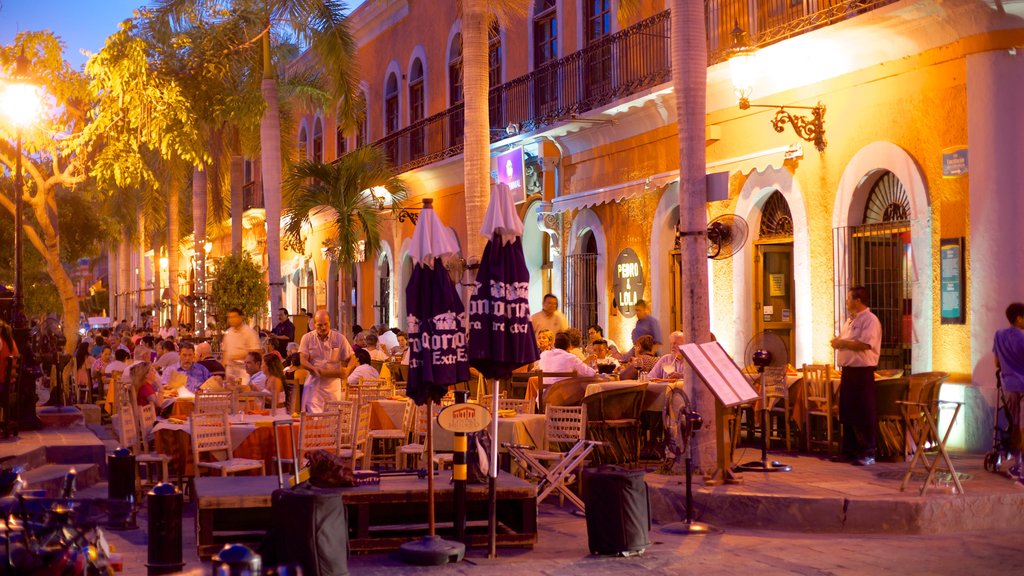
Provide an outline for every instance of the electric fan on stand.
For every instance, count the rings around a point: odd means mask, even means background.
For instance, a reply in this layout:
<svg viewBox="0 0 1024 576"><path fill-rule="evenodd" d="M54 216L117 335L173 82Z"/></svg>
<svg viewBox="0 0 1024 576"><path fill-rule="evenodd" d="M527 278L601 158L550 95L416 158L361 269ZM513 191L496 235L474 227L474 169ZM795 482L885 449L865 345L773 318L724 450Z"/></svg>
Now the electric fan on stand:
<svg viewBox="0 0 1024 576"><path fill-rule="evenodd" d="M689 399L684 390L680 388L672 388L670 397L666 403L663 416L666 436L666 453L676 460L685 455L685 487L686 517L685 521L668 524L662 528L663 532L686 535L711 533L720 531L707 524L693 521L692 468L693 435L701 428L703 423L701 415L693 410Z"/></svg>
<svg viewBox="0 0 1024 576"><path fill-rule="evenodd" d="M764 372L766 367L786 367L788 356L787 347L781 337L769 330L755 335L749 342L746 348L745 357L750 359L757 369L761 386L761 444L761 460L748 462L735 467L737 471L767 472L791 471L791 466L768 460L768 445L769 423L770 410L767 401L767 384Z"/></svg>

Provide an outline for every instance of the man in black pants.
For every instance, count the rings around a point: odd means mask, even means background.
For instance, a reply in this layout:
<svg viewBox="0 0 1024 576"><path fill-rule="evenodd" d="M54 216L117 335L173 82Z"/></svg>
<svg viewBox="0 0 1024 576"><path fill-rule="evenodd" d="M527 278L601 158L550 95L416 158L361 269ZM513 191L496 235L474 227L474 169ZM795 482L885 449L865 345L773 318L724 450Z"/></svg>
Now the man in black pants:
<svg viewBox="0 0 1024 576"><path fill-rule="evenodd" d="M880 322L867 306L867 290L861 286L854 286L847 291L846 306L849 316L842 328L839 336L832 339L831 344L837 352L837 366L842 367L839 414L843 429L843 455L845 460L853 460L854 465L867 466L875 463L874 457L876 442L877 421L874 372L878 365L882 332Z"/></svg>

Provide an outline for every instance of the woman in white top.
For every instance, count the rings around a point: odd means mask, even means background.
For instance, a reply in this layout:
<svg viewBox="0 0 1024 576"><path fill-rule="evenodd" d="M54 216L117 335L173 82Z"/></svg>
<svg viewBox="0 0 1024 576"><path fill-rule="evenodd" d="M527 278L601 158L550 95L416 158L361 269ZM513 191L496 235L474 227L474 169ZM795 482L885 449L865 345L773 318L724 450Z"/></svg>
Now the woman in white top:
<svg viewBox="0 0 1024 576"><path fill-rule="evenodd" d="M360 378L367 379L380 379L379 373L371 364L371 357L369 352L363 348L359 348L354 351L358 364L349 374L346 381L350 385L358 385Z"/></svg>
<svg viewBox="0 0 1024 576"><path fill-rule="evenodd" d="M169 318L165 322L164 326L160 329L158 334L160 338L164 340L176 338L177 336L177 330L173 327L172 322Z"/></svg>

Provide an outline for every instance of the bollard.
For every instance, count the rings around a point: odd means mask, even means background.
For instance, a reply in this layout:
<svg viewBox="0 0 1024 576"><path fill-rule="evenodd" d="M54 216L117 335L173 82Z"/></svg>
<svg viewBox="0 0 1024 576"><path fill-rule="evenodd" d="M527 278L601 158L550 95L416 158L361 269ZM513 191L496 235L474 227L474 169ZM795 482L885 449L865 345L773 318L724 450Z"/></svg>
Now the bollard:
<svg viewBox="0 0 1024 576"><path fill-rule="evenodd" d="M465 544L466 538L467 514L466 510L467 466L466 454L468 442L467 434L463 432L455 432L453 442L453 481L454 489L453 508L454 540ZM465 404L468 400L468 391L458 390L454 392L456 404Z"/></svg>
<svg viewBox="0 0 1024 576"><path fill-rule="evenodd" d="M181 571L184 565L182 558L182 518L183 496L172 484L164 483L154 487L147 495L148 523L148 538L147 575L152 576L175 573Z"/></svg>
<svg viewBox="0 0 1024 576"><path fill-rule="evenodd" d="M137 527L133 507L135 499L136 471L135 458L130 449L124 448L117 448L108 457L108 471L109 475L108 492L109 505L108 522L108 528L116 530L133 529Z"/></svg>
<svg viewBox="0 0 1024 576"><path fill-rule="evenodd" d="M261 557L242 544L228 544L212 558L212 576L261 576Z"/></svg>

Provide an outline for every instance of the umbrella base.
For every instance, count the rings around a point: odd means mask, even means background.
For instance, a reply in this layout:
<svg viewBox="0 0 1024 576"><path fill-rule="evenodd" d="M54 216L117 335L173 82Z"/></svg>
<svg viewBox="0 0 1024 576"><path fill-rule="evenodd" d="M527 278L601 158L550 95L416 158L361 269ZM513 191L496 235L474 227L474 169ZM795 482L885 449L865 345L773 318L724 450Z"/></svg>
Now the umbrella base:
<svg viewBox="0 0 1024 576"><path fill-rule="evenodd" d="M400 546L400 556L403 561L409 564L425 566L443 565L449 563L456 563L461 561L465 554L465 545L461 543L447 540L434 536L430 536L406 543Z"/></svg>

